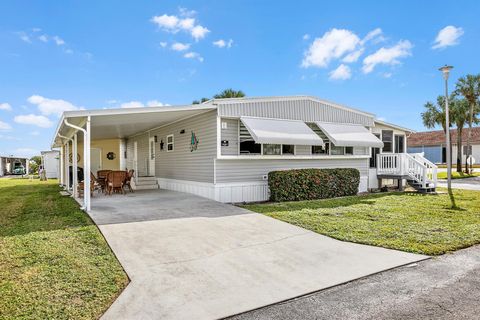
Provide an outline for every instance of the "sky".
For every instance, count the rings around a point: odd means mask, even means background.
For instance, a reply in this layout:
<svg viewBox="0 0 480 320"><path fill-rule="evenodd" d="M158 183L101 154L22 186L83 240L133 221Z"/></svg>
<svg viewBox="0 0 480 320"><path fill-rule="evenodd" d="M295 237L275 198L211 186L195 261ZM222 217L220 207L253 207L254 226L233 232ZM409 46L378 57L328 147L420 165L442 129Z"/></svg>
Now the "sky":
<svg viewBox="0 0 480 320"><path fill-rule="evenodd" d="M190 104L193 100L211 96L227 88L245 91L247 96L312 95L373 113L380 119L419 131L425 130L420 115L425 103L444 93L444 83L438 68L445 64L453 65L449 88L453 89L457 77L480 72L480 21L478 17L480 2L474 1L236 1L0 1L0 155L31 156L49 148L61 113L66 110Z"/></svg>

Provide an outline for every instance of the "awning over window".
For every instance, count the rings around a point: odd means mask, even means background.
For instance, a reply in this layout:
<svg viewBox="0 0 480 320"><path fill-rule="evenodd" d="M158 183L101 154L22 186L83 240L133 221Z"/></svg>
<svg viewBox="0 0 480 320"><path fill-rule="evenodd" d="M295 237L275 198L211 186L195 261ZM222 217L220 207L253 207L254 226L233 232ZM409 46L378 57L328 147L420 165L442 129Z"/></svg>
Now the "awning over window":
<svg viewBox="0 0 480 320"><path fill-rule="evenodd" d="M245 117L241 117L240 119L251 135L256 143L267 144L307 145L324 145L323 140L302 121L294 120L272 119L267 118Z"/></svg>
<svg viewBox="0 0 480 320"><path fill-rule="evenodd" d="M315 122L316 124L324 133L335 146L367 147L375 147L379 148L383 147L383 142L379 139L362 125L348 124L331 123L319 122Z"/></svg>

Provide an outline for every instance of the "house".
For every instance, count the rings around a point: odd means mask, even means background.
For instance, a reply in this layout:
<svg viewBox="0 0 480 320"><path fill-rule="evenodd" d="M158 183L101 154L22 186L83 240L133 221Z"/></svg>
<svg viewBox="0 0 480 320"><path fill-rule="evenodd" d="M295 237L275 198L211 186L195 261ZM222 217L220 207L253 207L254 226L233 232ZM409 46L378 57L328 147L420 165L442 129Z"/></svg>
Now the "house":
<svg viewBox="0 0 480 320"><path fill-rule="evenodd" d="M426 158L430 160L431 162L441 164L446 162L446 137L443 130L439 130L435 131L430 131L413 133L408 140L408 147L407 151L410 153L418 153L423 152ZM467 154L472 154L477 161L480 159L480 127L472 127L470 153L467 153L467 146L468 128L464 128L462 132L462 163L466 162ZM452 155L453 162L456 162L457 152L457 129L451 129Z"/></svg>
<svg viewBox="0 0 480 320"><path fill-rule="evenodd" d="M9 156L0 156L0 176L13 175L24 175L28 173L29 169L29 159L24 157L19 157L11 155Z"/></svg>
<svg viewBox="0 0 480 320"><path fill-rule="evenodd" d="M59 164L60 152L57 150L51 150L47 151L41 151L41 163L42 167L45 171L46 178L50 179L51 178L59 178Z"/></svg>
<svg viewBox="0 0 480 320"><path fill-rule="evenodd" d="M269 171L299 168L357 168L360 172L360 193L378 187L380 179L408 179L407 166L409 161L419 161L406 154L407 136L413 131L378 120L373 114L309 96L291 96L287 97L273 97L214 99L199 105L120 109L66 111L62 116L54 137L52 146L60 148L61 170L61 183L68 186L70 176L65 173L71 165L74 173L78 167L83 167L85 171L95 173L100 169L135 169L134 185L137 189L160 188L191 193L223 202L243 202L264 201L269 198L268 175ZM425 187L427 180L427 169L421 164L414 178ZM89 193L85 192L85 209L90 205ZM85 174L86 186L90 177ZM73 183L74 192L77 183Z"/></svg>

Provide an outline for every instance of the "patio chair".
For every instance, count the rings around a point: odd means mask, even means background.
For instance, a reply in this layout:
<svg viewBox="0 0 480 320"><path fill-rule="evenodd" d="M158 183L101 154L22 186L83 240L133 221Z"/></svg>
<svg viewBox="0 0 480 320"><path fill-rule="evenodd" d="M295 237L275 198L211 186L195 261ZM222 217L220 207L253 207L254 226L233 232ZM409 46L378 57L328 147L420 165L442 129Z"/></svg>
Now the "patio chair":
<svg viewBox="0 0 480 320"><path fill-rule="evenodd" d="M124 186L128 187L128 190L133 193L134 191L131 185L131 179L132 179L134 175L134 171L135 170L131 169L127 172Z"/></svg>
<svg viewBox="0 0 480 320"><path fill-rule="evenodd" d="M97 180L93 174L92 172L90 175L90 193L92 197L95 190L100 190L100 186L97 181ZM84 181L82 181L78 183L77 189L78 197L83 197L84 191Z"/></svg>
<svg viewBox="0 0 480 320"><path fill-rule="evenodd" d="M125 182L127 172L125 171L112 171L107 174L106 185L107 191L110 196L113 192L119 192L123 194L125 194L123 187Z"/></svg>
<svg viewBox="0 0 480 320"><path fill-rule="evenodd" d="M108 173L112 171L113 170L98 170L97 173L97 181L101 188L102 192L105 192L106 182L106 178Z"/></svg>

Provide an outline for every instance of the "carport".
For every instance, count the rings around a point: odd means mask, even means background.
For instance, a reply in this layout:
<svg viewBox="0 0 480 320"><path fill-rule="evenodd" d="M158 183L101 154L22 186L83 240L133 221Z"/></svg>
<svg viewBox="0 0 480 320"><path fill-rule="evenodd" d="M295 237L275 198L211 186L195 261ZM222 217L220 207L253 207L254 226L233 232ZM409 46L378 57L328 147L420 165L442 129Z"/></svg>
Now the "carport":
<svg viewBox="0 0 480 320"><path fill-rule="evenodd" d="M78 143L83 143L84 166L83 171L86 173L91 172L91 142L97 139L124 139L139 133L200 114L215 109L212 105L160 107L136 108L68 111L64 112L58 126L51 147L60 148L60 182L71 194L76 196L78 183L76 174L72 174L73 184L69 180L69 167L72 166L73 172L77 172L77 161L73 161L69 154L77 155ZM83 209L88 212L91 210L91 204L89 188L90 184L90 174L84 174Z"/></svg>
<svg viewBox="0 0 480 320"><path fill-rule="evenodd" d="M425 259L425 256L335 240L257 213L190 194L166 190L149 190L129 194L93 198L90 215L97 224L132 281L104 315L104 319L218 319L303 295L391 268Z"/></svg>

